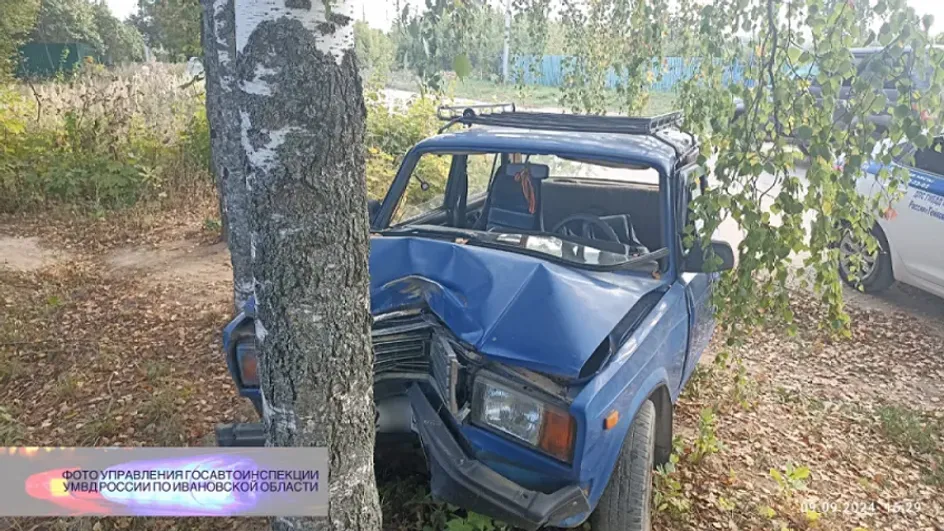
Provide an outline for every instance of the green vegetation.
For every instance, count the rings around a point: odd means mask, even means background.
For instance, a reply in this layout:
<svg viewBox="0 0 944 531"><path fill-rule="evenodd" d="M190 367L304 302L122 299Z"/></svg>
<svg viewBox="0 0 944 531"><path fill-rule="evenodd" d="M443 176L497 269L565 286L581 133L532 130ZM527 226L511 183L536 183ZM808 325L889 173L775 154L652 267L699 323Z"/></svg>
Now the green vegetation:
<svg viewBox="0 0 944 531"><path fill-rule="evenodd" d="M381 92L375 90L367 94L367 133L365 138L368 194L370 198L380 199L384 196L395 175L402 157L414 144L435 133L442 124L436 117L437 101L431 97L425 96L416 97L402 105L389 107ZM428 193L411 189L407 191L407 203L418 203L429 198L429 194L443 190L449 169L448 161L439 157L423 157L416 171L417 175L432 184Z"/></svg>
<svg viewBox="0 0 944 531"><path fill-rule="evenodd" d="M116 19L111 13L106 4L85 0L40 0L38 16L34 26L27 21L25 28L32 27L28 40L46 43L67 43L78 42L90 45L105 64L116 64L144 60L144 47L141 35L134 26Z"/></svg>
<svg viewBox="0 0 944 531"><path fill-rule="evenodd" d="M907 407L892 405L887 405L877 408L876 412L881 431L890 441L905 448L928 454L944 451L944 422Z"/></svg>
<svg viewBox="0 0 944 531"><path fill-rule="evenodd" d="M202 12L198 0L138 0L138 12L131 16L130 21L140 32L147 43L161 59L173 62L187 61L191 57L202 57L201 36L201 20Z"/></svg>
<svg viewBox="0 0 944 531"><path fill-rule="evenodd" d="M514 102L521 107L530 108L560 108L561 91L558 87L539 86L517 87L513 85L506 85L472 77L464 79L457 80L452 89L452 95L458 98L490 102ZM672 92L651 92L645 104L637 111L641 115L648 116L668 112L674 109L676 94ZM620 96L617 91L609 89L603 92L604 101L603 106L609 113L620 112Z"/></svg>
<svg viewBox="0 0 944 531"><path fill-rule="evenodd" d="M39 0L0 0L0 11L3 15L0 19L0 83L12 74L15 69L15 63L14 58L20 45L26 41L31 30L35 24L39 9Z"/></svg>
<svg viewBox="0 0 944 531"><path fill-rule="evenodd" d="M473 72L483 76L497 76L500 72L500 58L504 40L504 16L500 10L492 7L486 2L466 2L458 9L458 3L447 0L433 0L427 3L427 9L421 13L413 12L407 5L400 15L392 32L396 37L398 64L414 74L423 93L442 91L446 81L444 71L455 71L464 77Z"/></svg>
<svg viewBox="0 0 944 531"><path fill-rule="evenodd" d="M23 430L21 425L5 407L0 406L0 446L15 446L23 442Z"/></svg>
<svg viewBox="0 0 944 531"><path fill-rule="evenodd" d="M130 206L141 200L171 202L184 199L198 190L209 190L213 183L209 173L209 133L204 110L202 92L196 88L178 88L185 80L180 69L158 64L143 68L109 71L94 65L86 68L69 84L52 82L35 86L32 95L15 86L0 87L0 197L0 213L35 209L53 202L84 205L96 209Z"/></svg>
<svg viewBox="0 0 944 531"><path fill-rule="evenodd" d="M926 462L924 469L924 480L931 485L944 485L944 420L932 416L909 407L894 405L882 405L875 410L879 432L891 442L905 450L920 455Z"/></svg>
<svg viewBox="0 0 944 531"><path fill-rule="evenodd" d="M395 62L396 43L394 36L389 35L380 30L372 28L364 22L359 21L354 23L355 43L355 53L360 62L361 75L363 79L385 79L389 74Z"/></svg>

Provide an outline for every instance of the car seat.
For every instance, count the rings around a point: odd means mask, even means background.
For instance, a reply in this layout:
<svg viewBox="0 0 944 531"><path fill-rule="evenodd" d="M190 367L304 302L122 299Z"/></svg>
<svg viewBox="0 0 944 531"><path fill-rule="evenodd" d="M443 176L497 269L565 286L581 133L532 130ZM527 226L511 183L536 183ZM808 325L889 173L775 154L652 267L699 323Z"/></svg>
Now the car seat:
<svg viewBox="0 0 944 531"><path fill-rule="evenodd" d="M503 229L542 230L540 213L541 183L550 174L548 165L524 163L512 163L501 166L497 171L491 187L485 208L486 230Z"/></svg>

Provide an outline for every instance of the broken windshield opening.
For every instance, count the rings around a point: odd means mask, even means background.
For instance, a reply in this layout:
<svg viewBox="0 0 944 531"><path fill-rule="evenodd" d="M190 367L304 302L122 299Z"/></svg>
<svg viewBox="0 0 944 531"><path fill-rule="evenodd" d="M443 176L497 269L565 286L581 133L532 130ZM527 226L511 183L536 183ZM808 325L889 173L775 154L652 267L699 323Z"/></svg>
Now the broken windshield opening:
<svg viewBox="0 0 944 531"><path fill-rule="evenodd" d="M409 176L405 182L395 183L385 201L395 205L383 232L390 235L466 239L477 245L485 245L554 259L575 265L608 267L629 262L668 247L663 240L663 201L659 171L645 163L601 161L556 154L526 154L514 152L437 152L423 152L408 159L401 173ZM520 238L517 244L510 238Z"/></svg>

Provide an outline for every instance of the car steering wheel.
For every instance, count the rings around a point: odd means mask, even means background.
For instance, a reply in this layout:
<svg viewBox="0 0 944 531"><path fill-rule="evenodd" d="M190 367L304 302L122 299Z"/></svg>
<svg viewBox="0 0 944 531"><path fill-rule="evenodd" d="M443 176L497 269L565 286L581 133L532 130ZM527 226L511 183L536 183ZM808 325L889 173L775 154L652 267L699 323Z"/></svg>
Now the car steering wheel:
<svg viewBox="0 0 944 531"><path fill-rule="evenodd" d="M590 240L598 240L611 241L620 243L620 239L614 229L597 216L586 214L576 214L566 218L557 224L550 232L566 236L575 236Z"/></svg>

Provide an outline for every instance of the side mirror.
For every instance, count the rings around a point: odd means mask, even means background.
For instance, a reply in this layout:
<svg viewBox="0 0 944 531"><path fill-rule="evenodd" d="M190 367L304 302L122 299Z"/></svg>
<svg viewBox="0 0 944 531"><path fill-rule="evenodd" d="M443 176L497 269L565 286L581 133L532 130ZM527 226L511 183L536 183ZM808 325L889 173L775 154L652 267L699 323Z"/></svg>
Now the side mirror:
<svg viewBox="0 0 944 531"><path fill-rule="evenodd" d="M381 202L376 199L368 199L368 206L369 222L372 223L375 218L380 211L381 207Z"/></svg>
<svg viewBox="0 0 944 531"><path fill-rule="evenodd" d="M719 272L733 269L735 264L734 253L732 247L727 242L719 241L712 241L710 247L710 252L705 249L697 241L684 260L684 272L692 273L713 272ZM717 259L721 260L720 264L708 271L707 263L712 255L714 255L713 265L717 264Z"/></svg>

